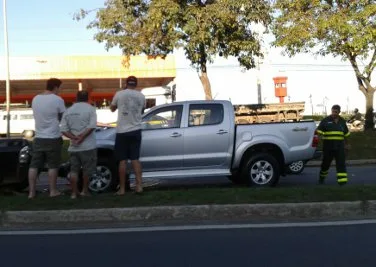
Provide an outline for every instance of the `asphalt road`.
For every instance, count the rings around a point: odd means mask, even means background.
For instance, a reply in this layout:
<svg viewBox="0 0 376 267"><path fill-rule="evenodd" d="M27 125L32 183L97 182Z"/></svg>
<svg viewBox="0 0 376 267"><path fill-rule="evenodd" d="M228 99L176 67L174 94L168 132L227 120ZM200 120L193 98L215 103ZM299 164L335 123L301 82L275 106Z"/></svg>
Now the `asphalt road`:
<svg viewBox="0 0 376 267"><path fill-rule="evenodd" d="M0 252L2 266L16 267L21 266L88 266L95 267L110 266L161 267L210 266L223 267L234 266L238 267L247 266L314 267L352 267L357 266L368 267L375 266L375 260L373 256L376 251L376 223L367 225L272 228L227 229L217 230L190 230L83 234L76 235L68 233L64 235L0 236Z"/></svg>
<svg viewBox="0 0 376 267"><path fill-rule="evenodd" d="M182 179L159 180L157 187L161 188L168 187L191 187L214 186L224 187L233 185L226 177L196 177L198 178ZM289 175L281 178L278 186L282 187L297 186L312 186L317 185L319 171L319 167L306 167L302 173L298 175ZM369 166L356 166L348 167L349 184L363 185L376 184L376 166L367 165ZM326 183L330 185L337 185L335 169L333 166L330 170ZM38 183L38 189L43 191L47 189L48 186L46 174L42 174ZM59 179L58 184L61 189L67 188L67 179ZM146 184L148 184L149 180L145 180ZM153 184L156 180L152 180Z"/></svg>

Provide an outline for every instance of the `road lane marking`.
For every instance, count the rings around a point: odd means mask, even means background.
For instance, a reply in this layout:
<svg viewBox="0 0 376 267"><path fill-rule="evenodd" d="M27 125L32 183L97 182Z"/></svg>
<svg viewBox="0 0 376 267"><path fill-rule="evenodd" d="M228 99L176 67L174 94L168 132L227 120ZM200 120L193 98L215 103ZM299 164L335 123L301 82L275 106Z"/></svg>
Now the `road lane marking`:
<svg viewBox="0 0 376 267"><path fill-rule="evenodd" d="M140 227L118 228L109 228L87 229L75 229L53 230L18 230L0 231L0 236L15 236L38 235L62 235L97 234L127 233L142 232L180 231L209 230L222 230L245 229L262 229L275 228L318 227L348 226L363 225L376 224L376 219L371 219L367 220L334 221L326 222L307 222L285 223L237 224L205 225L193 225L171 226L160 226Z"/></svg>

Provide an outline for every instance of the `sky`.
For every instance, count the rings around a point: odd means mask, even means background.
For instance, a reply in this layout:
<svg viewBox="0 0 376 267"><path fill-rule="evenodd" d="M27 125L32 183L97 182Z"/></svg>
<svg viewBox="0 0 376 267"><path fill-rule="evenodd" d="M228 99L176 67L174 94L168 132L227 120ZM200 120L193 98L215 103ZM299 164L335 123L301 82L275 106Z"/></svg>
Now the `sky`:
<svg viewBox="0 0 376 267"><path fill-rule="evenodd" d="M257 75L259 75L262 86L262 101L270 103L279 101L274 95L274 89L273 76L287 76L288 97L284 101L306 101L306 114L310 114L313 107L314 113L323 111L322 103L326 104L329 109L332 104L341 104L343 110L351 110L357 107L364 113L365 100L363 95L357 88L355 76L348 62L344 62L337 58L328 57L318 58L304 54L291 58L281 55L281 49L273 48L266 44L265 48L266 56L261 65L259 74L256 70L244 71L239 67L236 59L217 58L213 64L209 66L208 73L212 88L213 96L217 99L223 99L230 100L235 104L257 103ZM121 55L121 50L117 48L106 51L103 43L99 43L92 38L96 30L86 30L86 25L90 22L94 14L81 21L73 21L73 15L81 8L89 10L104 7L104 0L67 0L63 1L47 0L7 0L7 6L9 50L11 56L52 56L83 55ZM177 73L177 100L203 99L204 96L201 83L195 70L190 67L189 61L185 59L183 51L179 50L174 53L176 59ZM0 56L5 56L3 22L1 19L0 24ZM0 62L0 68L4 68L4 63ZM1 5L1 18L3 18L3 10ZM310 103L312 95L312 107Z"/></svg>

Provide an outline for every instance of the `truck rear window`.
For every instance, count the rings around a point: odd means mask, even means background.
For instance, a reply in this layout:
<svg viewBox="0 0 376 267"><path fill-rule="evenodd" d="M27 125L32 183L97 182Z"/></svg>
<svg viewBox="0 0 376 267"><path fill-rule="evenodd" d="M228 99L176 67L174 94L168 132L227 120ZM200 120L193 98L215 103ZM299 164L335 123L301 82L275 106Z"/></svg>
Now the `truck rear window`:
<svg viewBox="0 0 376 267"><path fill-rule="evenodd" d="M214 125L222 123L224 115L223 105L221 104L192 104L191 106L190 104L189 115L189 126L192 127L197 126Z"/></svg>

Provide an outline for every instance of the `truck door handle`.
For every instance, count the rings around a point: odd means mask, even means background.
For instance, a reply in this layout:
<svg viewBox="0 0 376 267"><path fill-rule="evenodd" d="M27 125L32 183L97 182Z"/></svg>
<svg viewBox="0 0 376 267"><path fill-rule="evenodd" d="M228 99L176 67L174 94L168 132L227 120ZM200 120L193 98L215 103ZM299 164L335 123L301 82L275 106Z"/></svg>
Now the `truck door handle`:
<svg viewBox="0 0 376 267"><path fill-rule="evenodd" d="M292 130L294 131L306 131L309 129L306 127L303 128L297 127Z"/></svg>
<svg viewBox="0 0 376 267"><path fill-rule="evenodd" d="M183 134L177 133L179 132L175 132L171 134L170 137L179 137Z"/></svg>
<svg viewBox="0 0 376 267"><path fill-rule="evenodd" d="M218 131L217 134L221 134L219 135L224 134L229 133L225 130L222 129Z"/></svg>

